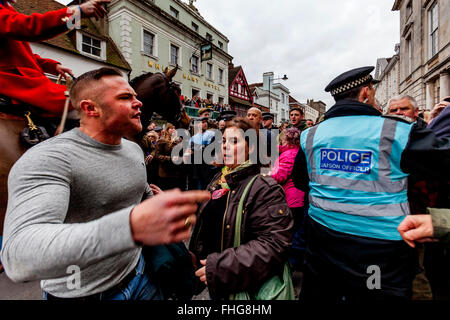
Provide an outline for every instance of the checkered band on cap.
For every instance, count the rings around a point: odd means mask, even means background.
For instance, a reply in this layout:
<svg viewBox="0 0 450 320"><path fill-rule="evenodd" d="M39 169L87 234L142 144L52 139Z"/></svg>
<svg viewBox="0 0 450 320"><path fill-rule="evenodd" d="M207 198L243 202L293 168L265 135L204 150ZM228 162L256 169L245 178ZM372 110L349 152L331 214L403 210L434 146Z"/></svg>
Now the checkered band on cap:
<svg viewBox="0 0 450 320"><path fill-rule="evenodd" d="M335 95L346 91L354 88L364 83L372 78L370 74L367 75L361 78L345 84L333 90L331 90L331 94L334 96Z"/></svg>

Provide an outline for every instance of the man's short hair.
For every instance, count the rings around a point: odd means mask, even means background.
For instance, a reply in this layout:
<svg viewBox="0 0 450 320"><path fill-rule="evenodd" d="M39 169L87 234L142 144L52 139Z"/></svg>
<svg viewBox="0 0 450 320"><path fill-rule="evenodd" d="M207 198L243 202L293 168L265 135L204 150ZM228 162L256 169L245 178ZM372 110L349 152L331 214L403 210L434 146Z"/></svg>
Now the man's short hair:
<svg viewBox="0 0 450 320"><path fill-rule="evenodd" d="M418 104L415 98L409 95L399 95L391 98L388 103L388 109L392 101L398 101L404 99L405 99L409 100L411 104L414 108L416 111L418 108Z"/></svg>
<svg viewBox="0 0 450 320"><path fill-rule="evenodd" d="M344 99L355 100L357 100L363 87L368 86L371 84L367 84L365 85L359 86L346 91L335 95L332 97L334 98L336 102Z"/></svg>
<svg viewBox="0 0 450 320"><path fill-rule="evenodd" d="M114 68L108 67L103 67L98 69L87 72L76 78L72 84L69 94L70 95L71 103L74 108L79 111L79 102L85 97L80 97L80 95L86 88L91 87L93 83L98 81L107 76L118 76L123 77L122 73L118 70Z"/></svg>
<svg viewBox="0 0 450 320"><path fill-rule="evenodd" d="M291 108L289 112L289 116L290 115L292 111L299 111L300 115L302 116L304 115L304 111L299 107L293 107L295 108Z"/></svg>

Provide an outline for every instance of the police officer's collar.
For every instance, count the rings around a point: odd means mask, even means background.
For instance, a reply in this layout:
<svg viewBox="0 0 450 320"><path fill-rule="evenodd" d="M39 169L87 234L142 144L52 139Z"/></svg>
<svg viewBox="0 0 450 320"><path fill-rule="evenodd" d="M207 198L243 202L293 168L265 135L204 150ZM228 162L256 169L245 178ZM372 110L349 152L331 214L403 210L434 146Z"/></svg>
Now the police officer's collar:
<svg viewBox="0 0 450 320"><path fill-rule="evenodd" d="M370 105L354 100L344 99L339 101L334 105L326 112L324 116L324 120L331 118L345 116L363 115L374 116L381 116L380 112Z"/></svg>
<svg viewBox="0 0 450 320"><path fill-rule="evenodd" d="M409 117L403 115L391 114L387 114L382 116L385 118L388 118L401 121L406 123L410 124L416 121L414 121L414 120ZM418 120L420 119L421 121L420 117Z"/></svg>

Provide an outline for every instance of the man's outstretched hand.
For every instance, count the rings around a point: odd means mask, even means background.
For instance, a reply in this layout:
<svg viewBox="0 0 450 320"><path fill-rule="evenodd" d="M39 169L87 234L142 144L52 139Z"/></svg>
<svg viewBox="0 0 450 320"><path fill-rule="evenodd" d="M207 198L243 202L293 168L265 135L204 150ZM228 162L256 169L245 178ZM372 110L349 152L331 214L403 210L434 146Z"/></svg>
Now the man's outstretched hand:
<svg viewBox="0 0 450 320"><path fill-rule="evenodd" d="M189 238L192 226L196 221L196 212L198 204L210 199L210 193L207 191L190 191L182 192L178 189L174 189L157 195L144 201L133 209L130 215L130 224L133 238L137 243L141 243L147 245L156 245L180 242Z"/></svg>

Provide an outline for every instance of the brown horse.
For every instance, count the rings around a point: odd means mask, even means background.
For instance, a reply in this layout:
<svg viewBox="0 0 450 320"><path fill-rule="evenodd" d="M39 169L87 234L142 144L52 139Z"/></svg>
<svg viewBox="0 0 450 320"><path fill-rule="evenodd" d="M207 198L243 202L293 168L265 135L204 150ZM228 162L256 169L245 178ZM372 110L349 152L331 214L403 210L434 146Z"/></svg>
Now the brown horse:
<svg viewBox="0 0 450 320"><path fill-rule="evenodd" d="M137 93L137 99L143 103L141 110L141 121L143 126L143 130L139 136L131 138L136 141L140 141L149 124L153 114L155 112L174 125L179 128L189 128L190 119L183 107L180 98L181 91L177 84L172 81L178 69L177 67L169 71L167 67L164 72L153 74L149 72L131 80L130 84Z"/></svg>
<svg viewBox="0 0 450 320"><path fill-rule="evenodd" d="M164 73L158 73L154 74L148 73L133 79L129 84L134 88L138 95L138 99L144 104L141 110L141 121L145 130L151 119L153 112L156 112L164 118L179 127L188 127L190 120L181 104L178 86L171 81L176 72L177 68L170 71L166 69ZM0 108L0 236L3 236L3 227L4 219L7 207L7 180L9 172L12 166L27 149L20 141L19 134L26 126L25 118L16 115L12 115L4 112ZM134 137L128 137L137 142L141 140L142 132L140 136Z"/></svg>

